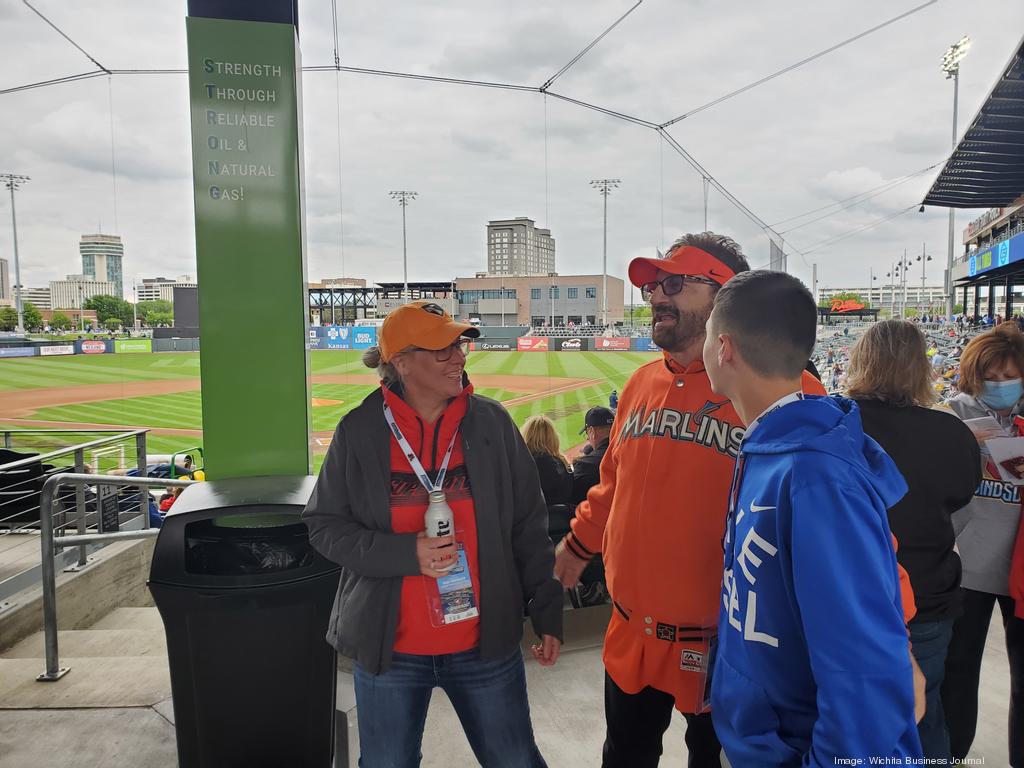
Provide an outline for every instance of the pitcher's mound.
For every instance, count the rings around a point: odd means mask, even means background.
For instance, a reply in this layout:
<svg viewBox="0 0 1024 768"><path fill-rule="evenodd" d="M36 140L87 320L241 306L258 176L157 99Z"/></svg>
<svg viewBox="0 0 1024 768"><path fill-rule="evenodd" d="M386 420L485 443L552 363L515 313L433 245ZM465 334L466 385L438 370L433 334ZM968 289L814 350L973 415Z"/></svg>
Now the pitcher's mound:
<svg viewBox="0 0 1024 768"><path fill-rule="evenodd" d="M339 400L320 398L313 398L311 402L313 407L334 406L342 404L345 401Z"/></svg>

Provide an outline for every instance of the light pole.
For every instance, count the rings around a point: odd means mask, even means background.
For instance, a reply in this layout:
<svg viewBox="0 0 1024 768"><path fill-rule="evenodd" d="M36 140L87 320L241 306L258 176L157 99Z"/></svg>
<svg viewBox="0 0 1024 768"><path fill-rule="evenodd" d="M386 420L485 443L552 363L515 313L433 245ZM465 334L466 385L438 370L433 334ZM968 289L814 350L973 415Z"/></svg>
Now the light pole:
<svg viewBox="0 0 1024 768"><path fill-rule="evenodd" d="M389 192L389 196L393 199L397 200L402 209L403 249L403 281L404 285L403 296L403 303L408 302L409 296L407 261L406 226L406 208L410 201L416 199L418 193L414 191L399 190Z"/></svg>
<svg viewBox="0 0 1024 768"><path fill-rule="evenodd" d="M608 324L607 275L607 200L611 190L618 187L622 181L618 179L600 179L590 181L590 185L599 191L603 198L603 263L602 310L602 326L606 328Z"/></svg>
<svg viewBox="0 0 1024 768"><path fill-rule="evenodd" d="M942 59L942 70L946 75L946 79L953 79L953 115L951 147L955 152L957 140L957 126L959 63L966 56L971 44L970 38L966 35L948 48ZM955 209L951 206L949 210L949 222L947 264L944 281L945 307L947 320L951 320L953 304L952 275L954 253L955 227Z"/></svg>
<svg viewBox="0 0 1024 768"><path fill-rule="evenodd" d="M926 283L926 264L933 260L931 256L926 254L926 244L922 242L922 254L916 257L916 261L921 263L921 293L919 299L919 313L923 314L924 310Z"/></svg>
<svg viewBox="0 0 1024 768"><path fill-rule="evenodd" d="M22 295L22 285L20 277L20 268L16 225L15 198L14 192L25 182L30 180L30 177L8 173L0 174L11 194L11 204L15 277L15 300L17 315L17 333L21 335L25 334Z"/></svg>

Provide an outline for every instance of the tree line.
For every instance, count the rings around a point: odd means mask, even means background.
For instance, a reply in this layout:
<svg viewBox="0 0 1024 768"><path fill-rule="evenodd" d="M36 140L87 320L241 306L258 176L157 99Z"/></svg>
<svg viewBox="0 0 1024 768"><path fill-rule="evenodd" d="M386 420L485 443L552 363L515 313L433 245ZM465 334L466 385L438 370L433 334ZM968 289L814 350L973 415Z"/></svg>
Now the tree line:
<svg viewBox="0 0 1024 768"><path fill-rule="evenodd" d="M124 299L108 295L99 295L84 301L83 310L95 310L98 324L109 330L133 327L136 315L141 324L150 327L173 325L173 306L171 302L161 299L138 302L133 311L133 305ZM39 310L30 302L23 302L23 313L25 329L29 331L40 331L45 327L45 323ZM17 326L17 310L11 307L0 308L0 331L14 331ZM75 326L75 322L65 312L55 311L48 325L53 330L69 330Z"/></svg>

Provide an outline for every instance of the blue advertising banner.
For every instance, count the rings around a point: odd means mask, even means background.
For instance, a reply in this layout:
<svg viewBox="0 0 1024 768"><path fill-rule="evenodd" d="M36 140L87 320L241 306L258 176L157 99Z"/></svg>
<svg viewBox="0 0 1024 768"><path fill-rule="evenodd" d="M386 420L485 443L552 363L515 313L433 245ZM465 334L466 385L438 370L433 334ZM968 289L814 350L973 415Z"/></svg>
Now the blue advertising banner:
<svg viewBox="0 0 1024 768"><path fill-rule="evenodd" d="M37 355L37 347L0 347L0 358L15 357L28 357Z"/></svg>
<svg viewBox="0 0 1024 768"><path fill-rule="evenodd" d="M984 251L977 252L969 257L968 264L968 276L973 277L980 273L996 268L1005 266L1013 262L1024 260L1024 234L1019 234Z"/></svg>
<svg viewBox="0 0 1024 768"><path fill-rule="evenodd" d="M651 338L633 338L633 351L650 352L660 351L660 347L655 344Z"/></svg>
<svg viewBox="0 0 1024 768"><path fill-rule="evenodd" d="M321 349L325 348L324 338L319 335L320 328L308 328L308 336L307 343L308 349L313 350Z"/></svg>
<svg viewBox="0 0 1024 768"><path fill-rule="evenodd" d="M352 332L352 349L365 349L377 345L377 328L373 327L355 327L350 329Z"/></svg>
<svg viewBox="0 0 1024 768"><path fill-rule="evenodd" d="M330 326L325 328L320 329L325 340L327 349L351 349L351 338L353 329L349 327Z"/></svg>

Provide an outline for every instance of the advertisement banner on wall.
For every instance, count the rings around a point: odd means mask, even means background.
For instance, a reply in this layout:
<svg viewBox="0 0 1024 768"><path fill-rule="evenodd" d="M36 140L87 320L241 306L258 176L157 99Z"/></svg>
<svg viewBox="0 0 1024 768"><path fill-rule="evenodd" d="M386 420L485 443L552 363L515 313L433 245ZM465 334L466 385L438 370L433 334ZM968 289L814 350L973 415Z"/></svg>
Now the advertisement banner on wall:
<svg viewBox="0 0 1024 768"><path fill-rule="evenodd" d="M343 327L330 326L319 330L326 342L326 348L331 349L351 349L353 328Z"/></svg>
<svg viewBox="0 0 1024 768"><path fill-rule="evenodd" d="M571 338L565 338L551 339L552 345L555 351L563 351L567 352L574 351L582 351L588 348L588 339L573 337Z"/></svg>
<svg viewBox="0 0 1024 768"><path fill-rule="evenodd" d="M0 358L11 357L25 357L36 356L37 352L35 347L0 347Z"/></svg>
<svg viewBox="0 0 1024 768"><path fill-rule="evenodd" d="M75 352L79 354L101 354L113 352L113 342L108 340L94 339L75 340L74 346Z"/></svg>
<svg viewBox="0 0 1024 768"><path fill-rule="evenodd" d="M377 345L377 329L374 327L356 327L351 329L351 347L354 349L365 349Z"/></svg>
<svg viewBox="0 0 1024 768"><path fill-rule="evenodd" d="M325 339L320 336L318 332L322 329L316 328L310 328L308 331L307 347L311 350L315 350L324 348Z"/></svg>
<svg viewBox="0 0 1024 768"><path fill-rule="evenodd" d="M39 354L42 356L71 355L75 354L75 348L73 344L67 344L65 345L55 345L41 346Z"/></svg>
<svg viewBox="0 0 1024 768"><path fill-rule="evenodd" d="M483 339L472 343L471 348L475 351L513 351L513 345L511 341L501 340L500 341Z"/></svg>
<svg viewBox="0 0 1024 768"><path fill-rule="evenodd" d="M151 343L151 339L114 339L114 353L130 353L135 354L148 353L152 353Z"/></svg>
<svg viewBox="0 0 1024 768"><path fill-rule="evenodd" d="M549 342L548 338L534 337L521 337L517 339L517 350L521 352L530 351L549 351Z"/></svg>
<svg viewBox="0 0 1024 768"><path fill-rule="evenodd" d="M593 339L594 345L594 349L598 351L628 351L630 348L630 339L617 337L598 337Z"/></svg>
<svg viewBox="0 0 1024 768"><path fill-rule="evenodd" d="M651 338L636 338L632 340L633 342L633 348L635 351L648 352L655 352L660 351L661 348L657 346Z"/></svg>

